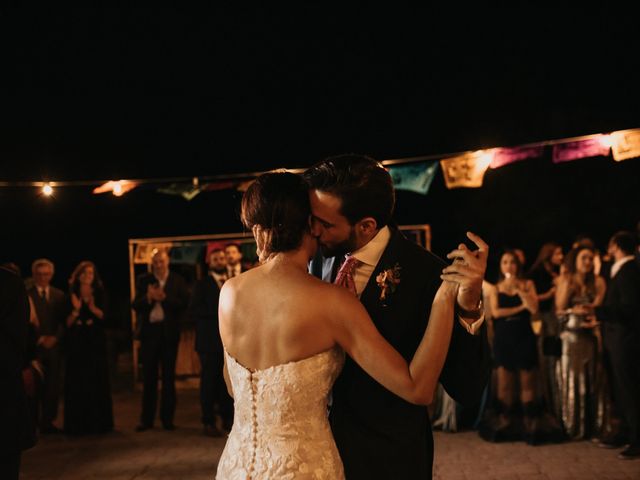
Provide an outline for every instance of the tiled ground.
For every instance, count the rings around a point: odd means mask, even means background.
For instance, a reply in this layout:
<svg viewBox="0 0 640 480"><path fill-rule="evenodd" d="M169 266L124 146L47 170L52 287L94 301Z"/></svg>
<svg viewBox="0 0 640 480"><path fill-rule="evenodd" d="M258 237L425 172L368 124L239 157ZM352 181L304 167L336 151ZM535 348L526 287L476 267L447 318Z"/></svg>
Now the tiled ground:
<svg viewBox="0 0 640 480"><path fill-rule="evenodd" d="M139 393L119 393L114 396L116 432L104 436L69 438L61 435L41 438L37 446L23 454L22 480L47 479L111 479L115 480L180 479L191 480L210 479L214 477L217 461L224 446L224 440L208 438L201 435L199 420L199 407L196 390L180 391L176 423L179 428L173 433L158 429L140 433L134 431L139 411ZM558 445L531 447L522 443L506 444L493 444L482 441L475 432L451 433L435 432L436 449L434 478L441 480L483 480L487 479L534 480L594 479L603 480L640 480L640 460L630 461L616 460L616 451L601 449L589 442L575 442Z"/></svg>

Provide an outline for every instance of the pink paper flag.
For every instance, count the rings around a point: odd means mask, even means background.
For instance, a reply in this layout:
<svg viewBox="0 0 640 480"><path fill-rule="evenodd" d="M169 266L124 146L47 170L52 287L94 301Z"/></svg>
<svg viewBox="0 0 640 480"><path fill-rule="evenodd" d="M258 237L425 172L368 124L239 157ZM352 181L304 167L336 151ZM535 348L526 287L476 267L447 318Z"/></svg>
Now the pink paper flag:
<svg viewBox="0 0 640 480"><path fill-rule="evenodd" d="M494 169L513 163L527 159L541 157L544 152L544 147L540 146L536 146L533 147L498 148L494 150L494 156L490 166L490 168Z"/></svg>
<svg viewBox="0 0 640 480"><path fill-rule="evenodd" d="M610 145L608 136L604 135L584 140L564 143L554 145L552 159L553 163L560 163L589 157L602 156L607 156L609 153Z"/></svg>

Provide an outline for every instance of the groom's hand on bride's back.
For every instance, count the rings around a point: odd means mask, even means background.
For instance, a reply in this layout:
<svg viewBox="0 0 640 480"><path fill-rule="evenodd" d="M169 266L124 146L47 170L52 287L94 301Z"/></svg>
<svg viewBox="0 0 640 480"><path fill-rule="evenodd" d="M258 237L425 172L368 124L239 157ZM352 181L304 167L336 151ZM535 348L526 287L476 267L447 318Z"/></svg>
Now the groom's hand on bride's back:
<svg viewBox="0 0 640 480"><path fill-rule="evenodd" d="M482 284L486 270L489 247L485 241L477 235L471 232L467 232L467 237L477 246L477 250L470 250L466 245L462 243L448 254L447 258L454 259L453 263L447 267L443 269L441 277L444 281L456 282L459 286L457 300L459 306L466 310L475 310L479 308L480 301L482 293Z"/></svg>

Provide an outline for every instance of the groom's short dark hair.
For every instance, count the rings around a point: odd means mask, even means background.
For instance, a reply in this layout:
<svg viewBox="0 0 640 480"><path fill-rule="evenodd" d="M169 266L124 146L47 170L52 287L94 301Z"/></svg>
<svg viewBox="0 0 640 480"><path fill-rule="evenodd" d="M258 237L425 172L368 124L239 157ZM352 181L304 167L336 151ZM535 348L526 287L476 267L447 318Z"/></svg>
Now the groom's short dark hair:
<svg viewBox="0 0 640 480"><path fill-rule="evenodd" d="M355 154L346 154L327 158L308 169L304 174L305 178L311 189L315 189L332 194L342 200L341 213L352 225L366 217L373 217L376 221L379 228L388 224L393 213L395 202L395 195L391 177L382 165L371 157Z"/></svg>

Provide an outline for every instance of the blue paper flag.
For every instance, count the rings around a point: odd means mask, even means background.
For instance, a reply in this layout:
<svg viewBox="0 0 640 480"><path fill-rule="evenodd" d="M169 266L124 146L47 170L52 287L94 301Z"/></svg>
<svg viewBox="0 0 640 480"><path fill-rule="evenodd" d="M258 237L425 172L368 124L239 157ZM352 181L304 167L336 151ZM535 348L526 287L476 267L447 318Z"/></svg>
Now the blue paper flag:
<svg viewBox="0 0 640 480"><path fill-rule="evenodd" d="M439 163L436 161L422 163L401 165L397 166L390 166L388 170L392 178L395 188L399 190L406 190L416 192L425 195L427 194L437 171Z"/></svg>

